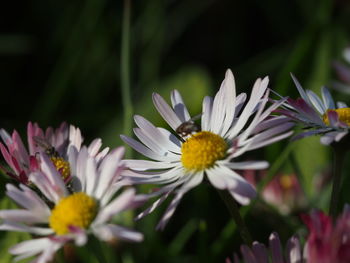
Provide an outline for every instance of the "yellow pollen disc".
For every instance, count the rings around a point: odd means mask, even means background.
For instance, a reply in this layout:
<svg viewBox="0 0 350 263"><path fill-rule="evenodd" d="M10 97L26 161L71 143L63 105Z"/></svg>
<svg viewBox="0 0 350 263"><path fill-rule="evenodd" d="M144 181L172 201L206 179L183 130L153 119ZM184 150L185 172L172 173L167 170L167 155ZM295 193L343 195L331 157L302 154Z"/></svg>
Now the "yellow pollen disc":
<svg viewBox="0 0 350 263"><path fill-rule="evenodd" d="M349 126L350 126L350 108L340 108L338 109L328 109L326 113L321 117L323 117L323 121L326 125L330 125L330 124L327 113L331 111L335 111L338 115L339 116L339 120L345 123Z"/></svg>
<svg viewBox="0 0 350 263"><path fill-rule="evenodd" d="M223 138L211 132L206 131L202 131L197 133L192 136L182 144L181 152L182 152L181 160L184 167L189 170L197 170L195 171L203 170L210 167L214 165L216 161L222 159L226 156L226 152L228 147L227 144Z"/></svg>
<svg viewBox="0 0 350 263"><path fill-rule="evenodd" d="M52 157L50 158L52 162L55 166L57 170L58 171L59 171L63 178L63 179L67 179L70 175L70 167L68 162L66 161L61 157Z"/></svg>
<svg viewBox="0 0 350 263"><path fill-rule="evenodd" d="M281 185L283 189L290 189L293 185L293 180L291 176L289 175L282 175L280 178L280 185Z"/></svg>
<svg viewBox="0 0 350 263"><path fill-rule="evenodd" d="M51 228L59 235L61 235L69 233L69 226L79 227L84 229L88 228L91 223L94 219L96 215L97 211L97 204L95 200L89 196L82 192L78 192L71 195L67 197L61 199L51 212L51 215L49 219L49 224Z"/></svg>

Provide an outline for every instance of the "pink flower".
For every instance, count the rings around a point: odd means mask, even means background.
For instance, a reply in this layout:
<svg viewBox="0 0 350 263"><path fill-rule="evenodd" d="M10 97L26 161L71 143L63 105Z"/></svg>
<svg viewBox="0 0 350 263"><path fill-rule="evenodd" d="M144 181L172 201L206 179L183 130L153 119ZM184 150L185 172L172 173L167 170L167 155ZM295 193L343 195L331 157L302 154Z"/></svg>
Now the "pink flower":
<svg viewBox="0 0 350 263"><path fill-rule="evenodd" d="M302 218L304 222L307 226L310 232L306 242L305 253L309 263L343 263L350 262L350 211L347 206L342 213L333 224L331 217L320 211L315 211L308 215L303 215Z"/></svg>
<svg viewBox="0 0 350 263"><path fill-rule="evenodd" d="M40 161L38 157L39 153L45 152L50 158L64 179L66 181L70 180L70 169L68 163L69 155L75 156L82 146L83 138L79 129L71 125L69 127L66 123L62 123L59 128L55 129L50 127L45 130L41 129L38 124L29 122L27 126L27 135L28 149L24 144L17 131L13 131L12 136L3 129L0 129L0 135L4 143L4 144L0 142L0 150L6 162L11 169L11 171L0 166L0 168L8 175L21 183L25 184L29 183L28 178L30 173L38 170L40 165ZM99 153L99 150L102 144L101 139L95 139L88 148L89 154L99 159L106 155L109 149L107 148Z"/></svg>
<svg viewBox="0 0 350 263"><path fill-rule="evenodd" d="M269 249L267 249L265 245L256 241L252 243L252 247L248 247L247 245L241 245L241 251L243 262L248 263L285 263L302 263L302 250L299 239L294 236L288 240L286 248L286 253L284 253L282 247L278 234L275 232L270 235L269 240ZM241 262L237 254L235 252L234 257L234 263L238 263ZM230 263L233 262L229 259L226 259L226 263Z"/></svg>
<svg viewBox="0 0 350 263"><path fill-rule="evenodd" d="M303 206L305 202L305 196L303 192L297 177L295 174L286 174L280 173L275 176L264 188L261 193L263 199L268 203L274 206L283 214L287 214L295 209ZM260 171L247 170L243 172L243 177L249 182L255 186L266 176L266 170Z"/></svg>

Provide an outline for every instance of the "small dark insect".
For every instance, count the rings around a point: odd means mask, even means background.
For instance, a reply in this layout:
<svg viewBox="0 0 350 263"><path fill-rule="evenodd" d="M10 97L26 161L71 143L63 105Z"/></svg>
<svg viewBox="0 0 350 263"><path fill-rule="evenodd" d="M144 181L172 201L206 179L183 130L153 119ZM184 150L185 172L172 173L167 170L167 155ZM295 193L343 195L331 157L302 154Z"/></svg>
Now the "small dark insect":
<svg viewBox="0 0 350 263"><path fill-rule="evenodd" d="M59 155L55 148L44 138L36 136L33 136L33 139L38 146L40 146L49 157L58 157Z"/></svg>
<svg viewBox="0 0 350 263"><path fill-rule="evenodd" d="M199 126L193 121L195 120L199 118L200 118L201 114L195 116L189 120L184 122L179 126L176 129L176 131L180 136L185 137L193 133L194 132L198 132L201 130Z"/></svg>

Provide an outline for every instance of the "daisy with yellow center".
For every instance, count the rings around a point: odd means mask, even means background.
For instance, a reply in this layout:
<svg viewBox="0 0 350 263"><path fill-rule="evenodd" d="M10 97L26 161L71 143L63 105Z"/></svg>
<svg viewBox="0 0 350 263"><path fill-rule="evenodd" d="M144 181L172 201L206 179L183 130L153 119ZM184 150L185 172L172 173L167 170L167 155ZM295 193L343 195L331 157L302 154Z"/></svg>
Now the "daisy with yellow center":
<svg viewBox="0 0 350 263"><path fill-rule="evenodd" d="M273 117L269 114L285 101L285 98L266 108L269 92L267 88L269 78L259 79L255 82L250 99L246 102L247 97L245 93L236 96L235 84L232 72L228 70L220 89L214 98L206 97L203 101L203 107L201 115L201 123L199 127L191 117L178 91L173 91L171 95L171 108L159 94L153 94L153 102L158 111L175 133L155 126L141 116L135 116L135 121L138 127L134 128L134 132L139 141L123 135L120 137L134 149L152 160L125 160L126 164L130 169L123 172L124 176L136 184L166 184L149 197L162 195L153 205L138 216L139 219L150 213L164 201L170 193L174 192L175 196L157 227L162 229L174 212L183 195L188 191L202 182L205 176L215 188L228 190L233 197L241 204L247 205L256 193L254 187L233 170L252 169L265 169L269 164L264 161L256 161L236 162L235 158L248 151L262 147L287 137L292 133L288 130L294 125L284 116Z"/></svg>
<svg viewBox="0 0 350 263"><path fill-rule="evenodd" d="M307 131L301 133L293 138L298 139L313 135L321 135L321 144L329 145L335 142L339 142L343 137L347 135L350 127L350 108L345 103L341 102L335 103L330 93L326 87L321 88L322 97L320 97L310 90L304 90L296 78L292 75L293 80L298 90L301 97L295 100L290 99L283 105L283 109L278 110L283 114L304 125Z"/></svg>
<svg viewBox="0 0 350 263"><path fill-rule="evenodd" d="M0 210L0 217L3 221L0 225L0 230L28 232L40 237L22 242L10 249L10 253L16 255L15 260L37 255L37 262L50 262L55 252L68 242L73 241L76 245L81 246L87 242L88 235L93 234L105 242L116 238L139 242L144 237L140 233L109 223L113 216L125 210L133 208L140 204L142 200L136 198L134 189L128 189L115 198L116 193L121 186L122 157L124 153L124 148L118 148L107 155L101 160L91 155L91 149L83 147L78 153L73 151L70 157L70 171L72 178L70 189L68 190L60 172L50 158L44 153L40 155L40 161L41 167L35 172L30 174L29 180L35 185L50 203L50 206L46 203L32 190L26 186L22 185L18 188L10 184L6 185L7 195L23 208L14 210Z"/></svg>

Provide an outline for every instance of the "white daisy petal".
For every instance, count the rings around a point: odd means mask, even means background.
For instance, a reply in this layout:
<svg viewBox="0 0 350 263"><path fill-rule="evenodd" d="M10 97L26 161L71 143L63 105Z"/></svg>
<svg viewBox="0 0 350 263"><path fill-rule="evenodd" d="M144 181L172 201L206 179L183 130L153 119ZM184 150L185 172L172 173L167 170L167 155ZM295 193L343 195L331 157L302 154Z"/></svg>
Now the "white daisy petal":
<svg viewBox="0 0 350 263"><path fill-rule="evenodd" d="M211 97L207 96L206 96L203 101L203 111L201 123L202 123L202 130L209 130L211 126L211 117L213 104L213 100Z"/></svg>
<svg viewBox="0 0 350 263"><path fill-rule="evenodd" d="M114 238L122 239L124 240L136 242L141 242L143 239L143 234L140 233L120 226L109 224L108 225L104 225L94 229L94 234L100 238L102 240L106 241L110 241Z"/></svg>
<svg viewBox="0 0 350 263"><path fill-rule="evenodd" d="M132 167L133 170L139 171L143 171L151 169L157 169L155 170L161 169L165 169L172 168L175 166L174 163L160 162L145 160L124 160L125 166L128 167Z"/></svg>
<svg viewBox="0 0 350 263"><path fill-rule="evenodd" d="M326 109L335 109L335 104L333 99L329 91L326 87L322 87L322 94L323 102L326 107Z"/></svg>
<svg viewBox="0 0 350 263"><path fill-rule="evenodd" d="M104 160L102 162L99 169L100 173L98 181L94 195L97 199L102 198L103 195L112 182L112 181L115 176L119 176L119 174L116 174L120 165L121 159L123 156L125 151L124 147L119 147L106 156Z"/></svg>
<svg viewBox="0 0 350 263"><path fill-rule="evenodd" d="M121 139L130 146L138 152L151 159L161 161L172 161L172 159L168 157L159 155L139 142L129 137L122 135L120 135Z"/></svg>
<svg viewBox="0 0 350 263"><path fill-rule="evenodd" d="M326 110L326 108L323 104L319 97L312 91L311 90L307 90L307 94L312 104L317 110L320 114L324 114Z"/></svg>
<svg viewBox="0 0 350 263"><path fill-rule="evenodd" d="M159 94L155 93L153 93L153 102L158 111L163 118L169 125L173 130L177 130L175 129L180 126L182 122L172 109Z"/></svg>
<svg viewBox="0 0 350 263"><path fill-rule="evenodd" d="M25 225L20 223L4 220L0 226L0 230L12 231L21 232L26 232L38 235L48 235L53 234L53 230L49 228L39 227L33 227Z"/></svg>
<svg viewBox="0 0 350 263"><path fill-rule="evenodd" d="M228 162L224 165L232 169L243 170L250 170L261 169L265 169L269 167L269 163L266 161L248 161L244 162Z"/></svg>
<svg viewBox="0 0 350 263"><path fill-rule="evenodd" d="M186 107L180 94L177 90L173 90L171 94L171 99L172 105L176 114L182 123L183 122L187 121L191 118L189 113Z"/></svg>

